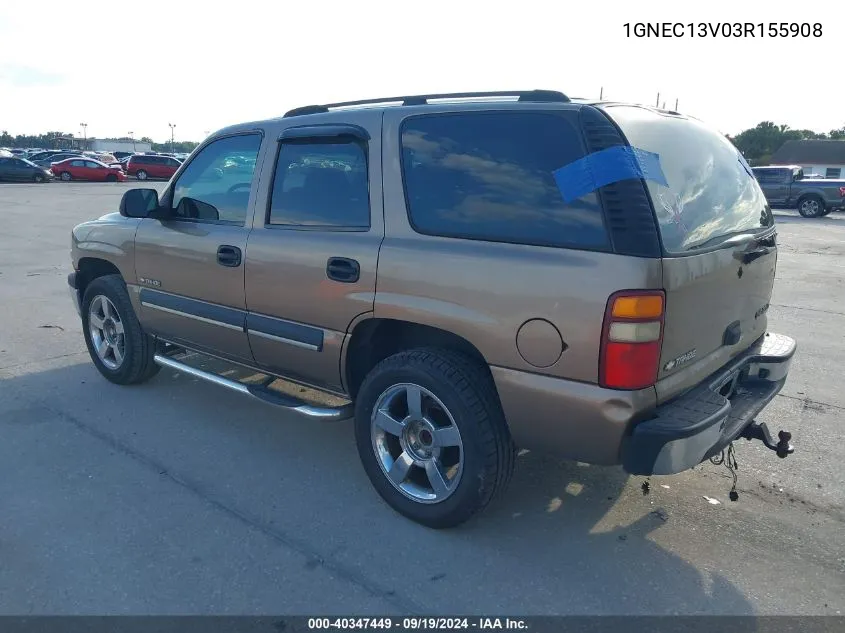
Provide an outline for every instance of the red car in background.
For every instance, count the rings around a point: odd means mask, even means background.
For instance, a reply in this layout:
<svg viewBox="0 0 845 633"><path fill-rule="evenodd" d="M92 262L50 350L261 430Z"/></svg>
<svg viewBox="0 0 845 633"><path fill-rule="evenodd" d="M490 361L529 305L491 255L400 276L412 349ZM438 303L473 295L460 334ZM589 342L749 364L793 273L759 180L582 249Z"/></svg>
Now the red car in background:
<svg viewBox="0 0 845 633"><path fill-rule="evenodd" d="M137 154L131 156L126 164L126 172L140 180L147 180L148 178L165 179L170 179L182 165L176 158L160 155Z"/></svg>
<svg viewBox="0 0 845 633"><path fill-rule="evenodd" d="M51 163L50 167L54 176L64 181L76 180L105 181L113 182L126 180L126 174L118 167L111 167L95 160L84 158L70 158L57 162Z"/></svg>

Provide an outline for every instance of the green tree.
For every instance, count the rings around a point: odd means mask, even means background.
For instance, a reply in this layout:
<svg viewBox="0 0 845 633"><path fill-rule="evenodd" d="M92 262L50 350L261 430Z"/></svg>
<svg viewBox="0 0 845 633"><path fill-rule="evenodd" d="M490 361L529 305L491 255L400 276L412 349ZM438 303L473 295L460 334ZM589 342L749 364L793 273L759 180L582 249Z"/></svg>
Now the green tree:
<svg viewBox="0 0 845 633"><path fill-rule="evenodd" d="M769 121L763 121L753 128L745 130L730 139L748 161L757 164L766 164L773 153L789 140L817 139L825 139L829 136L824 133L818 133L811 130L791 130L788 125L777 125Z"/></svg>

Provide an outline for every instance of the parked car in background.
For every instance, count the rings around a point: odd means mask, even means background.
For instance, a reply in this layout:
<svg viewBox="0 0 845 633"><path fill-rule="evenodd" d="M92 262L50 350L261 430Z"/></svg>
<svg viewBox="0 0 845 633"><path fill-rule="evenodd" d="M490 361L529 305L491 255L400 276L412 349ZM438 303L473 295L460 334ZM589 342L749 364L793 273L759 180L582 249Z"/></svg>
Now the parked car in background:
<svg viewBox="0 0 845 633"><path fill-rule="evenodd" d="M803 179L825 179L824 175L813 173L809 173L811 174L804 174Z"/></svg>
<svg viewBox="0 0 845 633"><path fill-rule="evenodd" d="M16 157L8 157L0 156L0 181L9 182L34 182L39 183L48 181L53 179L53 175L50 170L39 166L28 160Z"/></svg>
<svg viewBox="0 0 845 633"><path fill-rule="evenodd" d="M64 181L76 180L103 181L113 182L126 180L126 174L118 167L111 167L101 162L82 157L67 159L53 163L51 168L54 175Z"/></svg>
<svg viewBox="0 0 845 633"><path fill-rule="evenodd" d="M62 153L67 153L67 150L41 150L30 155L28 159L34 162L40 161L55 155Z"/></svg>
<svg viewBox="0 0 845 633"><path fill-rule="evenodd" d="M83 156L79 153L61 152L60 153L56 153L40 159L32 160L33 163L40 166L49 168L55 162L62 161L69 158L80 158Z"/></svg>
<svg viewBox="0 0 845 633"><path fill-rule="evenodd" d="M171 157L159 155L141 154L137 154L130 157L126 166L126 171L128 175L133 176L140 180L146 180L150 178L161 179L170 179L176 172L182 164L176 159Z"/></svg>
<svg viewBox="0 0 845 633"><path fill-rule="evenodd" d="M122 159L130 157L133 153L134 152L116 151L112 152L113 156L118 160L116 161L121 161Z"/></svg>
<svg viewBox="0 0 845 633"><path fill-rule="evenodd" d="M117 159L112 153L104 152L86 151L81 154L84 156L96 160L105 164L116 163Z"/></svg>
<svg viewBox="0 0 845 633"><path fill-rule="evenodd" d="M753 168L753 172L763 191L771 208L796 208L803 217L820 217L839 209L845 209L845 180L827 179L811 179L806 177L801 167L796 165L774 165Z"/></svg>

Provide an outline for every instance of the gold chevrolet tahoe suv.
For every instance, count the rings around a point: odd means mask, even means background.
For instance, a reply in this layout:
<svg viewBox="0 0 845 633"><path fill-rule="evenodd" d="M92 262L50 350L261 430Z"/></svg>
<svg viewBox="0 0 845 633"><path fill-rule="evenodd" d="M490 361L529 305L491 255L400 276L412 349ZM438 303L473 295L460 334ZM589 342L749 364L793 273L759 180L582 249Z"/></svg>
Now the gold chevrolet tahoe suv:
<svg viewBox="0 0 845 633"><path fill-rule="evenodd" d="M300 107L279 118L228 127L207 138L180 167L160 197L154 189L129 189L116 212L73 228L71 288L92 360L104 377L120 385L147 381L164 365L316 420L353 420L360 460L376 491L398 512L429 527L456 526L484 507L510 480L517 448L542 450L592 464L621 464L631 474L676 474L718 454L739 437L760 439L781 457L793 451L785 431L776 441L755 417L783 386L796 346L793 339L767 331L767 315L777 260L776 229L770 208L746 161L725 137L692 117L636 105L571 99L558 91L528 91L412 96ZM249 369L259 379L241 380L189 363L197 355ZM299 390L275 388L281 378L323 398L304 399Z"/></svg>

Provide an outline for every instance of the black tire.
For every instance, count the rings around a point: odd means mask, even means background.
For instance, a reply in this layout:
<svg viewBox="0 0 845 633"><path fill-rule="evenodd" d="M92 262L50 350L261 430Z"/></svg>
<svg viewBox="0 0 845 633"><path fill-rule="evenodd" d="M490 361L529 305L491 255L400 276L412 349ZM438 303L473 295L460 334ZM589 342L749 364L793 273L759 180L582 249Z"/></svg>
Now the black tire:
<svg viewBox="0 0 845 633"><path fill-rule="evenodd" d="M120 275L106 275L93 280L86 289L82 303L82 315L83 331L87 347L93 362L102 375L114 384L127 385L145 382L154 376L161 368L152 360L156 350L155 340L144 332L134 312L124 281ZM99 357L92 342L89 322L91 302L99 295L105 296L112 303L118 314L124 329L124 347L123 360L116 369L108 368Z"/></svg>
<svg viewBox="0 0 845 633"><path fill-rule="evenodd" d="M42 174L35 174L33 177L33 181L36 183L43 183L46 179L44 175Z"/></svg>
<svg viewBox="0 0 845 633"><path fill-rule="evenodd" d="M798 209L799 213L802 217L811 218L820 217L824 215L826 209L824 200L820 196L814 195L808 195L801 198L798 202Z"/></svg>
<svg viewBox="0 0 845 633"><path fill-rule="evenodd" d="M137 171L136 176L138 180L144 181L148 179L148 175L146 171L142 169Z"/></svg>
<svg viewBox="0 0 845 633"><path fill-rule="evenodd" d="M70 173L68 172L62 172L58 175L62 181L71 181L72 177Z"/></svg>
<svg viewBox="0 0 845 633"><path fill-rule="evenodd" d="M109 182L117 182L118 179L116 175L112 174L110 174L106 176L106 181Z"/></svg>
<svg viewBox="0 0 845 633"><path fill-rule="evenodd" d="M357 447L364 468L375 489L392 508L409 519L428 527L440 529L458 526L483 509L506 489L513 472L516 453L492 379L486 367L459 353L441 349L415 349L398 353L380 362L366 377L357 395L355 407L355 430ZM371 430L373 410L381 394L391 387L403 383L412 383L425 388L437 397L451 413L463 441L462 475L451 495L436 504L415 501L399 492L386 476L374 451Z"/></svg>

